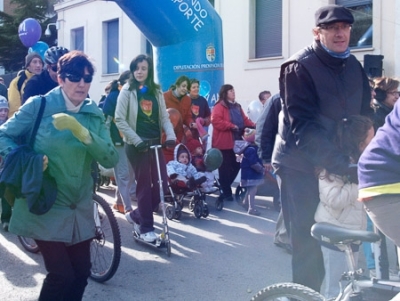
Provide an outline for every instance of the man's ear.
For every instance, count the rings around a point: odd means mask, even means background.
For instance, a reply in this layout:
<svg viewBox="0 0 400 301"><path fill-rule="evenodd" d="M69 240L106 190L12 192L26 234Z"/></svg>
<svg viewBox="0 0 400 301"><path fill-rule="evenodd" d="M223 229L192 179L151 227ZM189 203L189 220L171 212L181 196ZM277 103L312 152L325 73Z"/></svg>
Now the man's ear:
<svg viewBox="0 0 400 301"><path fill-rule="evenodd" d="M316 27L312 29L313 37L314 35L314 40L320 40L319 33L320 35L319 29L320 28Z"/></svg>

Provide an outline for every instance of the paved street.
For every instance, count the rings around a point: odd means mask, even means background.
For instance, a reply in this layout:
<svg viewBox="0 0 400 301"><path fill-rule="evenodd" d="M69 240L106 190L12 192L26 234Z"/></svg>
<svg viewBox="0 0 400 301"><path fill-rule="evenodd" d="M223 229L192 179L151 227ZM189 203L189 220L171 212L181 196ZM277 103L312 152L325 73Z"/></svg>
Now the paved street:
<svg viewBox="0 0 400 301"><path fill-rule="evenodd" d="M134 242L131 233L132 226L127 222L122 214L116 213L122 235L122 254L119 268L113 278L102 285L90 280L83 300L109 301L114 300L249 300L258 290L271 283L290 280L290 255L272 244L277 214L272 208L272 201L265 197L257 197L257 204L262 214L260 217L249 216L236 202L226 202L223 211L216 211L214 205L215 197L208 197L210 217L198 219L185 207L180 221L168 221L171 235L172 251L171 257L167 257L164 251ZM30 254L24 251L15 235L0 230L0 300L36 300L45 274L45 270L40 254ZM100 194L112 204L113 186L101 190ZM156 226L160 228L162 219L160 215L155 215Z"/></svg>
<svg viewBox="0 0 400 301"><path fill-rule="evenodd" d="M211 196L207 199L211 215L207 218L198 219L185 207L180 221L168 221L171 235L172 251L171 257L167 257L165 251L134 242L131 233L132 227L121 214L115 213L120 226L122 241L122 253L120 265L114 277L102 285L90 280L83 300L88 301L141 300L161 300L165 301L188 300L249 300L257 291L266 286L277 282L290 281L290 255L273 244L273 238L277 213L272 208L272 202L269 197L257 196L256 203L262 215L258 217L250 216L235 202L225 202L225 208L221 211L215 211L215 197ZM0 300L14 301L18 300L29 301L37 299L45 273L41 255L26 253L15 236L0 229ZM111 205L114 186L101 189L100 193ZM374 296L367 300L380 301L389 301L388 295ZM161 228L161 216L156 214L155 219L156 227ZM363 260L361 255L361 265Z"/></svg>

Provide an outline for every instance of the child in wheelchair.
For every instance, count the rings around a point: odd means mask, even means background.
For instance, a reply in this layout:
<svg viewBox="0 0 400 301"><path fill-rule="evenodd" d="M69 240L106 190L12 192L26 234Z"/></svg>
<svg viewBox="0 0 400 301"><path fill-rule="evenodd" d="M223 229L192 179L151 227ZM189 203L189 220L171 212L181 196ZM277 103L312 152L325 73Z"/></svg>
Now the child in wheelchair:
<svg viewBox="0 0 400 301"><path fill-rule="evenodd" d="M206 166L204 158L204 150L202 145L199 140L191 138L187 141L186 145L190 152L192 158L191 162L198 172L202 172L206 178L206 180L202 186L201 191L205 193L212 193L217 191L219 188L215 186L215 178L213 172L216 169L215 166Z"/></svg>
<svg viewBox="0 0 400 301"><path fill-rule="evenodd" d="M173 188L187 188L191 190L195 189L198 185L204 186L207 179L203 173L198 171L191 163L191 156L189 151L187 147L183 144L179 144L175 147L174 154L174 160L169 161L167 164L167 174L170 179L170 183Z"/></svg>

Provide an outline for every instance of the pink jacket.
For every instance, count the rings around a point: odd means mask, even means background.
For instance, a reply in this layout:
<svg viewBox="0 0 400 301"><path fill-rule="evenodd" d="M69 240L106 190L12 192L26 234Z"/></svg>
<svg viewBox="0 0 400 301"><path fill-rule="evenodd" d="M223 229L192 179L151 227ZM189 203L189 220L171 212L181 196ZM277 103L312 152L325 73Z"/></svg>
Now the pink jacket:
<svg viewBox="0 0 400 301"><path fill-rule="evenodd" d="M212 110L211 118L211 122L213 126L212 141L212 147L217 148L221 150L233 149L234 143L232 129L235 125L230 120L230 114L229 109L223 101L218 101ZM255 127L255 125L245 114L241 107L241 113L246 127Z"/></svg>

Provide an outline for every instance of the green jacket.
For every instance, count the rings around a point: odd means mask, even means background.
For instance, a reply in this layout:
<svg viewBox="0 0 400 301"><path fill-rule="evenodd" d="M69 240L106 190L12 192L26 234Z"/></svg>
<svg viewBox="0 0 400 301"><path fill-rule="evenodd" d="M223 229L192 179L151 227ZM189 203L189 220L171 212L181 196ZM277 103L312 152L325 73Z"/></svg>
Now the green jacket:
<svg viewBox="0 0 400 301"><path fill-rule="evenodd" d="M30 213L25 199L16 199L10 224L9 230L15 234L47 241L57 241L74 244L94 237L95 229L93 214L93 202L92 198L93 186L93 180L91 176L91 164L94 159L106 168L112 168L118 161L118 154L105 127L103 114L92 100L86 99L77 114L67 111L64 98L59 87L46 94L46 107L35 139L34 148L37 153L44 154L49 158L48 168L51 175L56 179L58 191L56 202L46 214L40 216ZM37 96L28 100L13 117L0 127L0 155L4 157L16 144L13 139L23 134L29 133L33 126L40 106L41 97ZM89 130L92 138L92 143L88 145L82 143L72 135L72 131L66 130L60 131L54 128L52 115L61 112L72 115L85 127Z"/></svg>

